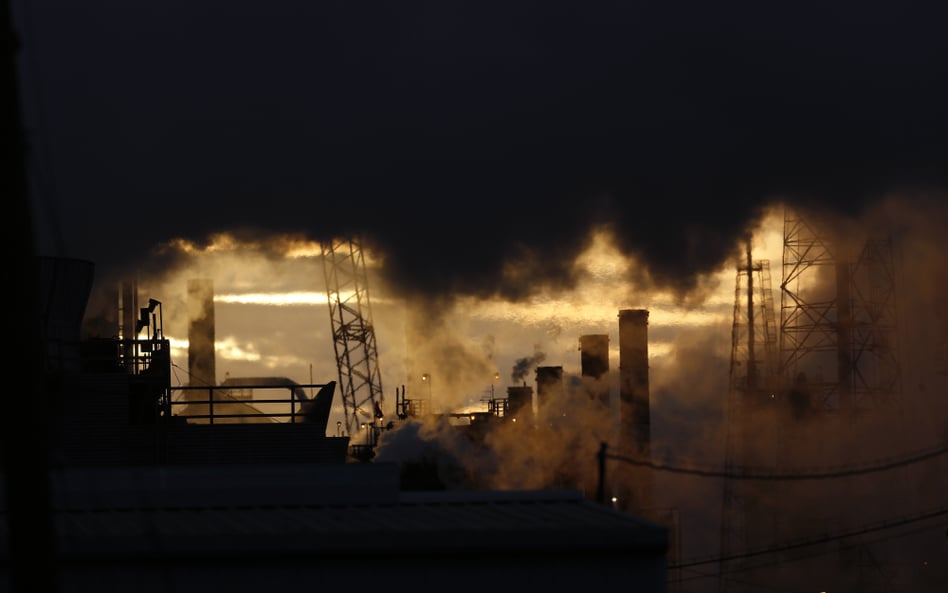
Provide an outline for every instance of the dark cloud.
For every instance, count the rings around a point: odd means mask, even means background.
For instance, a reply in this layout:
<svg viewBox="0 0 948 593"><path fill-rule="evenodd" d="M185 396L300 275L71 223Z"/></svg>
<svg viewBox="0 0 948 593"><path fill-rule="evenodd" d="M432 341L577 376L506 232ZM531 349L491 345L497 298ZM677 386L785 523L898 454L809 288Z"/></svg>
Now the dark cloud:
<svg viewBox="0 0 948 593"><path fill-rule="evenodd" d="M203 241L209 233L237 228L320 238L362 232L368 245L384 254L386 279L405 294L501 294L515 299L542 285L567 285L574 279L570 258L585 245L592 225L612 225L622 248L648 264L653 281L685 290L694 286L696 274L717 268L770 199L786 198L852 215L893 190L944 190L948 173L948 39L941 29L946 11L937 3L771 3L489 2L166 2L148 6L114 2L87 4L43 0L13 3L20 34L24 107L38 202L59 217L42 225L46 249L93 260L104 271L141 262L155 244L178 235ZM511 257L527 264L505 275Z"/></svg>

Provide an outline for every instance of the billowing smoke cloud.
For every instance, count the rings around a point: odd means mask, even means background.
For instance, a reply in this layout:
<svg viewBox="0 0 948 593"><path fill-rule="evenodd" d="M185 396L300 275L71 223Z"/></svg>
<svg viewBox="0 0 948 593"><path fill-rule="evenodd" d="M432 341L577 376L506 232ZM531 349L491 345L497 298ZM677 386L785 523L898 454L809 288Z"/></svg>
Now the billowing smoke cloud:
<svg viewBox="0 0 948 593"><path fill-rule="evenodd" d="M717 268L776 196L852 215L888 192L945 189L948 125L947 39L940 29L943 17L913 5L912 10L850 2L818 5L818 16L799 3L777 15L755 2L726 8L702 2L642 6L637 3L504 2L501 10L481 2L423 2L404 5L300 2L278 12L244 2L174 3L140 14L113 2L86 8L49 0L21 31L28 134L41 217L41 250L93 260L102 280L170 262L152 256L153 247L178 235L204 243L215 231L240 231L246 236L295 234L318 240L357 232L381 259L387 284L403 296L499 296L516 301L544 288L569 287L577 280L572 260L589 243L590 228L609 227L623 250L647 266L652 283L684 292L694 287L700 274Z"/></svg>
<svg viewBox="0 0 948 593"><path fill-rule="evenodd" d="M577 383L576 389L565 389L557 393L539 409L536 422L532 422L533 414L520 418L521 422L500 424L495 419L489 428L457 427L446 417L428 417L409 420L392 431L382 433L375 462L398 462L407 473L406 483L415 468L426 467L433 478L444 488L542 489L552 486L588 488L591 497L598 479L595 459L599 444L614 437L615 424L609 410L590 398Z"/></svg>

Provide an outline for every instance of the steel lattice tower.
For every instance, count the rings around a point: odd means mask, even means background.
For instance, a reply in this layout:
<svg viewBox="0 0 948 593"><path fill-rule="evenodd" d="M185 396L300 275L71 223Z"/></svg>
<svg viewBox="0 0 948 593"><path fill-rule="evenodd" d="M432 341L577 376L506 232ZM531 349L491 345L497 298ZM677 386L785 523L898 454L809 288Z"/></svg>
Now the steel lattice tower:
<svg viewBox="0 0 948 593"><path fill-rule="evenodd" d="M823 412L870 410L892 405L899 406L901 397L901 374L898 360L896 283L893 246L890 238L868 238L854 259L834 251L832 242L828 235L788 209L785 213L784 230L783 280L781 286L780 370L787 377L806 381L811 398L810 405Z"/></svg>
<svg viewBox="0 0 948 593"><path fill-rule="evenodd" d="M832 273L837 263L829 238L819 229L809 224L807 220L786 209L784 220L783 273L781 287L780 368L788 377L805 378L815 406L826 411L838 407L840 384L835 372L837 356L840 349L838 327L836 321L837 287L831 283L819 282Z"/></svg>
<svg viewBox="0 0 948 593"><path fill-rule="evenodd" d="M881 486L853 480L837 484L837 499L799 509L794 501L812 493L809 484L781 485L740 479L742 469L778 471L784 468L830 466L867 455L865 434L890 426L900 406L901 386L897 344L894 252L891 239L865 238L858 250L844 252L844 240L787 208L784 214L784 231L779 334L775 330L768 262L753 262L748 242L746 256L737 267L730 379L727 407L725 458L731 479L725 479L722 499L720 589L742 591L740 583L729 579L729 573L736 568L754 570L754 563L745 560L737 567L725 558L750 549L765 549L777 542L820 532L828 524L844 530L860 491ZM849 554L872 558L872 550L860 545ZM782 572L778 561L769 578L796 577ZM874 440L875 448L884 447L884 441ZM839 562L861 563L840 556Z"/></svg>
<svg viewBox="0 0 948 593"><path fill-rule="evenodd" d="M900 433L901 401L901 374L898 360L895 256L891 239L842 232L787 208L784 213L783 279L781 284L780 373L787 382L779 413L776 468L832 466L887 454L887 439L878 438L879 433ZM870 515L884 513L884 502L873 505L861 499L861 493L872 489L879 501L904 499L906 483L894 482L880 483L869 478L838 480L830 486L836 495L802 509L793 503L812 491L808 484L787 483L774 501L776 529L779 539L793 539L827 527L841 531ZM861 544L837 551L838 585L865 589L884 572L869 545Z"/></svg>
<svg viewBox="0 0 948 593"><path fill-rule="evenodd" d="M322 243L321 247L336 360L345 414L346 430L351 437L358 433L362 423L373 422L382 405L383 395L364 258L360 242L356 239L351 238Z"/></svg>
<svg viewBox="0 0 948 593"><path fill-rule="evenodd" d="M776 443L765 438L774 434L776 426L775 393L779 388L777 357L777 331L771 285L769 260L752 260L751 244L748 239L744 258L737 260L728 399L726 407L725 465L729 472L738 472L743 468L772 466L775 460ZM748 516L748 508L758 506L770 498L770 485L725 478L724 482L720 538L721 554L724 558L770 541L774 535L765 525ZM730 564L726 559L720 566L719 588L723 591L727 589Z"/></svg>

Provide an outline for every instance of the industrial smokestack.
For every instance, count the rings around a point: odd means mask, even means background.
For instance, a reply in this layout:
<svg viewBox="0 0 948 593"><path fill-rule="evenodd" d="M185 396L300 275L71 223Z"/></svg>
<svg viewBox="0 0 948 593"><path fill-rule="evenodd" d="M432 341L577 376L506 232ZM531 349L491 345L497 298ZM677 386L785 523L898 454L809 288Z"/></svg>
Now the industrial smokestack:
<svg viewBox="0 0 948 593"><path fill-rule="evenodd" d="M507 397L508 403L506 415L517 420L518 424L522 423L529 426L533 421L533 388L524 384L523 386L511 386L507 388Z"/></svg>
<svg viewBox="0 0 948 593"><path fill-rule="evenodd" d="M640 309L619 310L620 372L620 401L622 405L622 435L626 447L639 454L649 453L650 435L649 385L648 368L648 311Z"/></svg>
<svg viewBox="0 0 948 593"><path fill-rule="evenodd" d="M562 366L540 366L536 368L537 400L538 409L540 414L544 414L544 411L551 401L562 403L561 395L563 390L563 370Z"/></svg>
<svg viewBox="0 0 948 593"><path fill-rule="evenodd" d="M610 407L610 396L608 379L609 363L609 338L607 334L595 334L580 336L581 366L581 373L589 395L591 399L599 401L606 407Z"/></svg>
<svg viewBox="0 0 948 593"><path fill-rule="evenodd" d="M192 279L188 281L189 341L188 360L189 386L216 386L215 339L214 295L212 281L208 279ZM209 400L209 393L198 390L187 390L187 399L198 400Z"/></svg>
<svg viewBox="0 0 948 593"><path fill-rule="evenodd" d="M620 423L619 447L622 452L638 459L650 460L650 401L648 367L648 309L625 309L619 311ZM652 506L651 472L645 467L643 471L633 471L630 480L631 506L639 510L644 510Z"/></svg>

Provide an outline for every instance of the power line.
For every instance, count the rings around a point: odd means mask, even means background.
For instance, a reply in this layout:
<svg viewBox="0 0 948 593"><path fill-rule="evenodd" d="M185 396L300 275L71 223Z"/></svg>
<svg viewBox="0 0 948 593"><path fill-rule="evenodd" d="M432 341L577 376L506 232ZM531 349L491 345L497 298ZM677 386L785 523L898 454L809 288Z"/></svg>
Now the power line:
<svg viewBox="0 0 948 593"><path fill-rule="evenodd" d="M865 534L903 526L948 514L948 506L901 517L896 519L874 523L858 528L846 531L833 535L824 535L802 539L792 540L770 546L728 555L722 555L668 564L667 569L676 569L741 559L825 543Z"/></svg>
<svg viewBox="0 0 948 593"><path fill-rule="evenodd" d="M744 579L736 578L732 576L725 576L724 580L729 583L753 587L753 591L772 591L780 593L811 593L812 589L799 589L797 588L789 589L783 586L777 586ZM685 569L694 574L683 578L667 579L665 583L670 583L677 584L690 581L715 578L716 580L722 576L719 572L709 573L703 572L690 568Z"/></svg>
<svg viewBox="0 0 948 593"><path fill-rule="evenodd" d="M834 553L839 550L835 549L828 550L811 551L802 555L795 554L793 559L775 559L767 560L750 565L728 568L728 574L739 572L753 571L772 566L789 562L796 562ZM926 526L918 526L910 530L902 530L899 534L884 536L877 536L868 541L861 539L855 542L840 544L844 548L854 548L867 543L877 543L905 537L932 529L941 524L934 524ZM719 578L723 576L720 571L710 572L704 572L693 567L678 565L673 569L689 571L690 576L683 576L669 577L665 582L676 583L711 578ZM724 576L727 581L742 583L730 576ZM729 559L722 556L719 562L723 562ZM716 560L708 560L707 564L714 564Z"/></svg>
<svg viewBox="0 0 948 593"><path fill-rule="evenodd" d="M771 480L812 480L844 477L884 471L917 463L948 453L948 444L942 444L933 448L924 450L904 457L879 460L872 464L860 466L852 465L832 466L826 470L816 471L803 471L778 473L774 471L763 471L750 468L733 468L722 470L677 466L647 460L635 459L625 456L606 453L607 458L638 466L648 467L656 470L709 477L716 477L734 479Z"/></svg>

